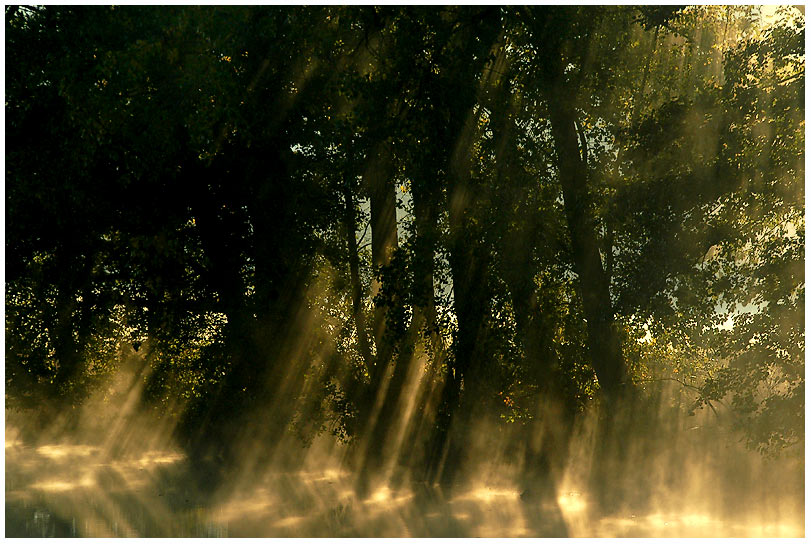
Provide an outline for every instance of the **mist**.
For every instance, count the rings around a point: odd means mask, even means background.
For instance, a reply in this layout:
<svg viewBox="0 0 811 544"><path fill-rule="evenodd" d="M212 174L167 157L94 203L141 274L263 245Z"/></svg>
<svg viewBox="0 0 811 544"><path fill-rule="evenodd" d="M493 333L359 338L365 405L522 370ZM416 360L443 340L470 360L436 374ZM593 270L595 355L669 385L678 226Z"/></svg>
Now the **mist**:
<svg viewBox="0 0 811 544"><path fill-rule="evenodd" d="M723 6L197 7L9 6L6 10L6 537L804 537L804 347L804 11L791 7Z"/></svg>
<svg viewBox="0 0 811 544"><path fill-rule="evenodd" d="M352 457L365 446L340 444L328 436L320 436L305 446L297 437L281 437L280 460L256 465L257 451L269 445L249 441L238 446L244 457L221 478L211 472L227 470L225 466L195 466L172 439L165 420L126 405L126 394L98 404L67 432L58 423L32 433L31 425L8 414L6 425L6 531L9 536L48 537L517 537L549 536L590 537L798 537L804 533L803 455L770 459L745 448L710 411L687 417L672 404L680 392L665 387L656 401L646 400L646 416L631 418L620 451L608 451L598 443L600 416L596 408L578 416L562 449L550 451L554 459L542 482L530 480L526 451L520 451L529 428L476 424L462 430L466 437L462 474L452 486L440 487L420 479L419 470L396 462L375 474L357 474ZM139 376L118 374L118 387L136 385ZM599 494L608 494L608 509L598 501ZM361 494L358 482L375 482ZM542 434L532 437L539 442L553 439Z"/></svg>

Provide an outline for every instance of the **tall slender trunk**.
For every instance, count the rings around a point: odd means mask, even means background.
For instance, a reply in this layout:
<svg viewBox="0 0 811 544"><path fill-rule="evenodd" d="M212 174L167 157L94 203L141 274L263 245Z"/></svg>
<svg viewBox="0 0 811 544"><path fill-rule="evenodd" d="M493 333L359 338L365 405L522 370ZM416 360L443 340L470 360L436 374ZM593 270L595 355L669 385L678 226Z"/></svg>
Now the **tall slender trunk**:
<svg viewBox="0 0 811 544"><path fill-rule="evenodd" d="M588 184L589 172L581 154L575 123L576 119L573 105L566 100L563 91L559 90L550 97L549 117L552 127L560 179L563 191L565 213L571 238L574 269L578 276L578 285L586 319L590 358L602 390L610 397L614 397L627 382L626 365L622 354L620 338L615 324L609 289L610 279L603 268L599 250L599 242L591 209Z"/></svg>
<svg viewBox="0 0 811 544"><path fill-rule="evenodd" d="M561 510L557 505L557 476L560 461L568 450L568 422L565 399L560 398L555 373L557 363L551 340L553 335L552 327L542 318L533 256L539 249L534 246L532 207L525 204L534 188L524 186L510 177L516 160L514 142L515 126L510 117L516 112L510 102L509 80L505 78L493 89L498 104L491 109L491 124L495 146L497 188L505 194L503 213L507 218L506 224L513 223L517 226L508 230L498 253L501 275L507 285L515 319L517 340L523 351L523 366L530 382L538 385L540 392L536 396L535 417L523 429L518 439L524 455L515 461L521 462L522 469L516 483L519 487L522 509L530 527L538 534L550 536L568 536Z"/></svg>
<svg viewBox="0 0 811 544"><path fill-rule="evenodd" d="M410 415L404 410L407 406L406 387L409 377L414 378L417 349L421 333L433 324L436 312L433 293L433 261L436 238L437 202L438 194L424 183L414 183L415 234L411 266L414 273L412 319L404 338L398 343L399 348L378 416L374 422L367 438L374 448L367 453L363 474L368 475L383 467L385 462L393 462L411 457L416 453L414 437L410 434L414 429L406 419ZM427 331L428 343L438 341L436 332ZM399 474L393 474L392 486L399 482ZM424 399L415 401L415 406L419 406Z"/></svg>
<svg viewBox="0 0 811 544"><path fill-rule="evenodd" d="M90 314L87 309L90 302L87 298L91 281L91 254L80 257L74 255L72 247L64 247L57 257L60 275L57 282L56 318L52 332L52 339L55 355L58 365L53 383L57 389L55 393L56 397L68 404L75 402L73 395L81 392L68 388L75 387L73 380L81 373L83 364L82 353L89 335ZM83 296L81 304L77 299L77 294Z"/></svg>
<svg viewBox="0 0 811 544"><path fill-rule="evenodd" d="M370 209L372 233L372 264L376 275L385 267L389 265L398 245L397 236L395 186L392 179L393 169L393 157L389 143L383 142L372 148L369 165L362 178L370 199ZM393 352L393 346L386 334L387 309L384 305L376 303L373 318L373 333L377 350L374 366L370 374L373 392L378 390ZM373 299L380 295L383 285L376 276L372 284L372 294Z"/></svg>
<svg viewBox="0 0 811 544"><path fill-rule="evenodd" d="M436 381L439 367L445 359L445 346L439 334L434 289L434 258L439 236L438 227L439 207L441 195L436 179L435 164L429 158L411 174L415 229L412 262L414 277L412 289L414 303L413 318L407 341L415 345L422 342L430 363L418 386L414 404L416 408L403 433L402 447L398 453L398 464L417 474L427 456L425 450L425 433L435 422L437 398ZM393 474L392 485L399 485L404 475L404 470Z"/></svg>
<svg viewBox="0 0 811 544"><path fill-rule="evenodd" d="M372 265L375 275L372 281L371 294L375 304L372 323L376 352L369 365L370 384L361 393L359 402L363 428L362 434L365 438L357 454L360 465L356 491L363 496L367 493L373 477L376 477L384 456L384 441L386 429L396 408L395 399L402 381L401 357L395 357L393 368L391 363L396 349L402 342L392 337L387 325L392 309L389 304L399 304L397 294L390 292L397 286L387 284L384 276L386 267L390 265L398 244L396 216L396 188L394 182L394 159L391 145L384 141L373 146L367 156L367 168L363 175L363 183L370 200L370 216L372 232ZM384 295L387 300L380 300Z"/></svg>
<svg viewBox="0 0 811 544"><path fill-rule="evenodd" d="M358 348L366 366L367 371L370 371L374 363L367 335L365 316L362 305L362 297L363 293L359 271L359 264L358 245L356 237L356 214L355 203L350 186L346 184L344 189L345 207L344 223L345 227L350 274L351 289L352 293L353 319L355 323L357 334Z"/></svg>
<svg viewBox="0 0 811 544"><path fill-rule="evenodd" d="M187 413L188 420L180 428L189 453L195 458L221 454L228 438L219 435L220 429L236 408L235 403L228 403L229 399L240 401L242 385L247 380L242 374L248 368L251 357L250 317L246 310L244 298L245 286L240 271L242 260L232 227L222 213L216 197L207 187L214 184L220 173L214 164L207 168L192 161L187 167L185 178L195 223L207 261L206 270L209 283L217 293L218 310L226 316L225 344L231 369L207 406L201 406Z"/></svg>
<svg viewBox="0 0 811 544"><path fill-rule="evenodd" d="M306 306L305 292L307 276L307 250L300 244L301 238L293 202L295 191L289 165L289 146L280 141L272 142L263 150L250 157L250 168L246 173L247 179L256 182L257 188L248 205L253 231L253 248L255 301L252 305L256 317L251 332L251 342L254 347L254 358L249 375L252 381L246 384L247 392L253 392L255 399L249 406L244 419L247 425L255 425L255 417L263 418L262 432L271 442L283 435L293 413L295 403L285 401L297 392L307 366L296 360L291 354L306 333L300 329Z"/></svg>
<svg viewBox="0 0 811 544"><path fill-rule="evenodd" d="M476 190L471 185L471 153L478 122L475 106L478 98L477 91L482 85L490 55L478 54L463 73L454 78L455 84L441 95L436 103L447 109L450 118L442 144L447 153L447 163L443 165L447 181L447 201L449 225L449 259L457 327L454 353L446 358L448 371L443 386L433 433L429 440L425 476L427 480L448 486L452 485L458 472L464 447L460 435L472 415L468 409L457 422L463 384L471 408L482 400L480 372L483 361L480 356L481 338L487 315L486 275L489 262L489 250L483 247L467 220ZM477 14L484 23L478 28L475 42L470 35L466 47L487 47L491 54L498 49L501 21L497 11L485 10Z"/></svg>
<svg viewBox="0 0 811 544"><path fill-rule="evenodd" d="M487 311L486 275L489 257L487 249L483 247L468 219L474 193L470 177L471 158L470 153L476 126L476 114L471 106L460 127L459 136L453 149L448 166L449 260L453 290L454 307L457 321L454 352L448 359L448 374L443 390L428 472L430 480L449 486L454 482L464 450L459 435L472 415L471 410L465 410L461 418L457 416L463 386L470 409L476 406L483 400L481 389L481 367L483 363L480 353Z"/></svg>
<svg viewBox="0 0 811 544"><path fill-rule="evenodd" d="M564 210L570 233L574 269L578 276L578 286L587 325L588 352L601 389L602 408L596 448L590 478L596 502L603 511L610 512L624 500L610 484L616 469L616 460L625 458L627 447L624 430L632 423L633 407L627 403L634 400L634 390L630 385L619 332L616 325L610 295L610 278L601 261L600 248L589 192L589 173L585 137L578 143L578 129L573 97L577 93L560 85L553 85L548 98L550 119L564 201Z"/></svg>

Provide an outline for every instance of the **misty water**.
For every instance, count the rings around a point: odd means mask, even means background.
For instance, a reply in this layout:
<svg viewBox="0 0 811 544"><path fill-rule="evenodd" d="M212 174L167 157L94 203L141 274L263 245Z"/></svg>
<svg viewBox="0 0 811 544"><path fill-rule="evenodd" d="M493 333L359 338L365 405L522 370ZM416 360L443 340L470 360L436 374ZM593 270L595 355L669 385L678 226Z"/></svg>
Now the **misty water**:
<svg viewBox="0 0 811 544"><path fill-rule="evenodd" d="M521 537L554 536L587 537L800 537L804 535L802 466L801 461L769 460L739 447L708 448L702 439L703 456L690 444L690 431L666 440L676 454L659 458L658 468L636 478L621 469L613 485L619 492L644 491L645 502L602 515L591 499L584 476L588 464L588 430L582 430L570 449L570 463L556 479L557 504L545 504L525 495L493 443L470 444L473 449L490 448L493 455L482 459L466 481L448 490L417 484L395 487L379 484L362 497L355 492L356 477L340 462L347 449L324 437L296 453L303 459L297 471L250 466L217 480L214 467L193 469L179 449L141 437L123 449L111 447L110 438L81 442L64 438L57 442L25 438L8 422L6 430L6 537ZM563 518L563 530L555 521L558 511Z"/></svg>

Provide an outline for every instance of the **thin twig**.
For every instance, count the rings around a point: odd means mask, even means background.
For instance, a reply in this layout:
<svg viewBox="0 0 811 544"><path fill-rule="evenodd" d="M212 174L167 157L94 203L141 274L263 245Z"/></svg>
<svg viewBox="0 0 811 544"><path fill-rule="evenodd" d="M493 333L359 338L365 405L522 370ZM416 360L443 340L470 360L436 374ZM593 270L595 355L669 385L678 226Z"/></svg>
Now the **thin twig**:
<svg viewBox="0 0 811 544"><path fill-rule="evenodd" d="M363 232L360 237L359 240L363 240L366 236L367 231L370 225L371 220L367 221ZM360 247L366 247L364 246L369 244L367 244L366 244L363 246Z"/></svg>

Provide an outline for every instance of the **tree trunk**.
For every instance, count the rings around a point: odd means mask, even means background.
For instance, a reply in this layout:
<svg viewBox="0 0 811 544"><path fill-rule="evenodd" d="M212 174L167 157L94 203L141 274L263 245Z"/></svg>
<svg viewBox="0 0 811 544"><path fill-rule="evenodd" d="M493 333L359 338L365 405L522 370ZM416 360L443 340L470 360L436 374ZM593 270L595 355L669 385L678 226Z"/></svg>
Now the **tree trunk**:
<svg viewBox="0 0 811 544"><path fill-rule="evenodd" d="M407 332L401 342L379 414L367 439L377 448L367 454L363 473L368 475L383 467L384 463L412 459L417 452L414 445L418 440L411 434L416 428L405 419L410 415L403 410L407 407L406 386L409 377L415 378L416 349L420 341L421 333L425 332L431 350L436 349L438 341L437 334L433 327L436 316L433 283L433 262L436 239L437 203L438 195L426 184L414 183L413 197L415 218L414 251L412 255L411 267L414 273L412 319ZM400 474L394 474L391 482L394 486L400 480ZM422 397L414 403L418 408L426 399ZM427 390L424 383L421 392Z"/></svg>
<svg viewBox="0 0 811 544"><path fill-rule="evenodd" d="M242 259L239 253L240 246L235 237L236 233L224 215L217 198L208 188L222 173L212 165L207 168L202 165L196 165L194 160L184 177L191 199L191 207L203 250L207 259L206 273L210 277L208 282L216 290L219 310L226 315L225 345L231 366L231 370L206 404L188 412L187 419L180 429L188 452L195 459L219 455L230 439L220 434L227 426L225 422L237 411L237 405L242 398L242 384L248 380L243 374L248 368L251 358L251 317L247 311L244 299L245 286L241 275Z"/></svg>
<svg viewBox="0 0 811 544"><path fill-rule="evenodd" d="M579 148L575 109L570 97L577 93L554 85L549 98L549 113L564 201L564 209L571 238L574 269L578 276L578 285L587 325L587 338L589 355L601 389L602 407L597 445L591 477L592 490L602 511L609 511L619 505L623 499L610 485L615 471L614 461L625 458L624 427L631 424L632 408L626 402L633 400L633 390L630 386L619 333L615 323L609 289L610 278L603 267L599 250L600 242L596 233L589 192L589 174L586 149Z"/></svg>
<svg viewBox="0 0 811 544"><path fill-rule="evenodd" d="M390 146L386 143L381 143L372 148L369 165L362 179L369 195L372 233L372 263L376 276L372 283L372 294L373 299L380 295L384 286L377 276L383 268L389 265L398 245L396 217L396 189L392 179L393 169L393 158ZM387 310L385 306L376 303L373 319L373 333L377 350L375 365L371 374L372 389L377 391L394 349L386 333Z"/></svg>
<svg viewBox="0 0 811 544"><path fill-rule="evenodd" d="M475 190L471 185L471 151L477 127L478 116L474 106L477 102L477 92L489 74L482 74L491 58L486 54L477 54L472 62L452 78L453 86L445 89L435 102L445 108L450 119L441 146L447 153L447 163L443 165L447 181L447 201L450 237L449 246L449 260L457 325L457 332L454 354L446 358L448 371L442 389L435 426L427 447L428 455L425 474L428 481L450 487L456 478L464 449L461 437L472 415L468 409L462 418L457 418L463 384L470 407L484 401L480 385L481 360L479 355L480 339L486 316L488 296L485 283L490 251L477 241L466 219ZM487 47L489 53L496 49L501 29L500 15L485 10L476 15L482 26L477 31L476 40L469 39L462 47Z"/></svg>
<svg viewBox="0 0 811 544"><path fill-rule="evenodd" d="M599 242L592 217L588 186L589 173L581 155L575 125L576 119L573 106L564 99L565 95L561 89L550 97L549 112L564 200L564 208L571 238L574 269L578 276L578 284L586 320L590 358L602 390L609 399L618 395L621 387L627 384L626 365L622 354L620 338L615 324L609 290L610 279L603 268L599 251Z"/></svg>
<svg viewBox="0 0 811 544"><path fill-rule="evenodd" d="M471 409L483 402L480 348L487 310L486 276L489 253L476 238L477 234L467 219L474 192L470 182L470 151L476 127L476 116L471 106L462 125L448 165L449 223L450 236L449 255L457 329L454 354L448 360L448 373L437 420L437 434L433 440L429 473L431 480L449 488L454 483L464 449L459 436L472 416L471 410L466 410L461 418L456 416L461 397L461 388L464 387L465 397Z"/></svg>
<svg viewBox="0 0 811 544"><path fill-rule="evenodd" d="M346 235L352 296L353 316L357 332L358 348L366 366L367 371L370 372L374 363L367 336L365 316L362 305L362 297L363 293L359 271L359 263L358 246L356 236L356 216L355 201L348 183L344 188L345 208L345 216L344 220Z"/></svg>
<svg viewBox="0 0 811 544"><path fill-rule="evenodd" d="M369 368L370 382L361 395L359 401L363 427L362 435L365 439L358 453L360 466L356 491L361 495L365 495L383 460L385 432L395 409L403 374L399 357L395 358L394 369L390 364L396 348L397 340L392 338L387 326L392 309L387 304L397 304L399 297L390 291L397 286L386 284L383 276L398 246L395 185L393 180L394 158L389 142L382 142L373 146L367 157L367 167L363 177L363 183L370 200L370 216L372 231L372 264L375 275L372 281L371 294L375 304L372 326L376 349ZM389 300L378 300L383 295Z"/></svg>

